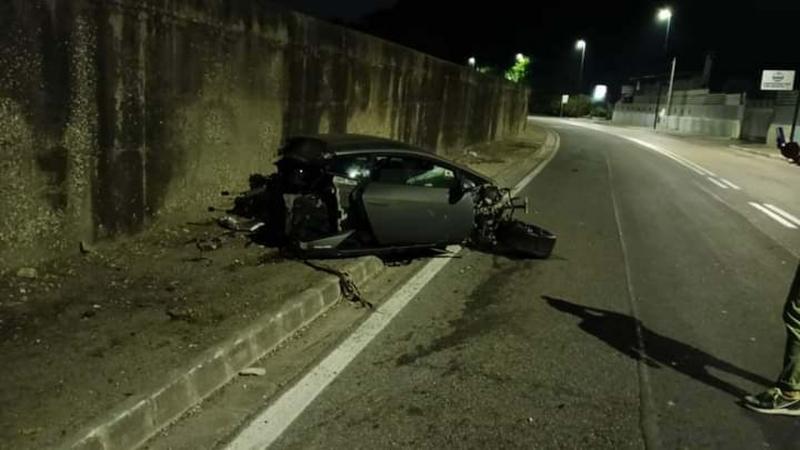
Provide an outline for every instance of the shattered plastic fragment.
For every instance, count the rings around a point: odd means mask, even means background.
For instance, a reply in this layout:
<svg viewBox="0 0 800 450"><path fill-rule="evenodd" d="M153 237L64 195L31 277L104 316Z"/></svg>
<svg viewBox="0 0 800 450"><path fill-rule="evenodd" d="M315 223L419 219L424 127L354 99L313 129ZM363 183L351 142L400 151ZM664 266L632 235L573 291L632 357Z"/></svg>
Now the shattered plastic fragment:
<svg viewBox="0 0 800 450"><path fill-rule="evenodd" d="M217 238L211 238L213 239L196 240L196 247L201 251L212 251L216 250L220 248L222 243L221 239Z"/></svg>
<svg viewBox="0 0 800 450"><path fill-rule="evenodd" d="M238 231L240 228L238 220L231 216L223 216L216 221L222 227L234 231Z"/></svg>
<svg viewBox="0 0 800 450"><path fill-rule="evenodd" d="M259 367L248 367L250 368L242 369L239 373L240 376L264 376L266 373L266 369Z"/></svg>
<svg viewBox="0 0 800 450"><path fill-rule="evenodd" d="M33 279L38 277L38 272L35 268L27 267L23 267L25 268L21 268L16 272L17 277L24 278Z"/></svg>

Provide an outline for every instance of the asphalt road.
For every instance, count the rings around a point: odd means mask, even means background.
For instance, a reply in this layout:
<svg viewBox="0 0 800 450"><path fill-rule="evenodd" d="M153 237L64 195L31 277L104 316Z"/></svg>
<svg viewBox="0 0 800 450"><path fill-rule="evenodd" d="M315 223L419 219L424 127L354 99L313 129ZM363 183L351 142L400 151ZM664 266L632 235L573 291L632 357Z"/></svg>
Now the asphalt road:
<svg viewBox="0 0 800 450"><path fill-rule="evenodd" d="M800 449L800 419L759 416L736 404L743 394L768 387L780 368L784 335L780 313L800 250L800 237L786 215L781 222L750 203L767 204L800 214L790 190L800 171L777 160L710 149L700 151L680 141L637 131L611 130L627 138L559 121L548 122L561 136L561 149L549 165L524 191L535 208L526 218L559 234L554 257L545 261L518 260L466 250L448 264L310 405L276 442L274 448L425 448L726 449Z"/></svg>

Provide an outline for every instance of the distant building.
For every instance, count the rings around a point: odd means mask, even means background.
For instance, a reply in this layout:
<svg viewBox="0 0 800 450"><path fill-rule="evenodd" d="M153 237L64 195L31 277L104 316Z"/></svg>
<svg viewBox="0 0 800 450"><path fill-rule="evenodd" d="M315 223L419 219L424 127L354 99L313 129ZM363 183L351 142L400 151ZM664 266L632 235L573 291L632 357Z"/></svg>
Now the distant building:
<svg viewBox="0 0 800 450"><path fill-rule="evenodd" d="M668 88L670 74L666 73L630 77L622 87L621 97L623 103L632 103L634 96L655 96L660 91L664 93ZM676 72L674 82L673 91L686 91L705 90L709 89L711 75L711 71L713 66L713 57L710 53L706 58L703 70L699 72Z"/></svg>

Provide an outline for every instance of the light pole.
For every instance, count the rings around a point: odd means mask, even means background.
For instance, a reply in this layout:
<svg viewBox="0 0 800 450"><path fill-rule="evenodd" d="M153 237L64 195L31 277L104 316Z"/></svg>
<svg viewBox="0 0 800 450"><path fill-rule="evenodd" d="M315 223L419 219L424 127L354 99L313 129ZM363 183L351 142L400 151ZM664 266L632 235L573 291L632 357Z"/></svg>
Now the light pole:
<svg viewBox="0 0 800 450"><path fill-rule="evenodd" d="M659 10L657 14L657 19L661 22L667 21L667 25L664 43L664 53L668 58L669 52L669 39L673 14L671 8L666 7ZM660 99L662 86L660 80L658 83L658 91L656 99L654 115L654 123L653 128L657 129L659 118ZM672 67L668 92L667 111L668 116L671 103L671 99L674 80L674 74L676 63L676 58L672 62Z"/></svg>
<svg viewBox="0 0 800 450"><path fill-rule="evenodd" d="M673 16L671 9L667 7L668 8L663 8L658 11L658 20L662 22L666 21L667 25L664 46L664 51L666 55L668 53L669 37L670 37L671 25L672 16Z"/></svg>
<svg viewBox="0 0 800 450"><path fill-rule="evenodd" d="M585 60L586 50L587 44L585 40L581 39L576 42L575 49L581 51L581 59L579 75L578 90L579 95L583 86L583 77Z"/></svg>
<svg viewBox="0 0 800 450"><path fill-rule="evenodd" d="M474 69L476 66L476 58L474 57L470 57L468 60L468 65Z"/></svg>

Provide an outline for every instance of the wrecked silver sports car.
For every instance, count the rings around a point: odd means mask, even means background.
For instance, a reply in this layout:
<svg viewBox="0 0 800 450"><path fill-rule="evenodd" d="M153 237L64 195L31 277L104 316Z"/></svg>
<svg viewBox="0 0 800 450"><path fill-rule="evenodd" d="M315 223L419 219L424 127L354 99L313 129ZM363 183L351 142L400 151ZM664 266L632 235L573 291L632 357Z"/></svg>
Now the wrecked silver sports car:
<svg viewBox="0 0 800 450"><path fill-rule="evenodd" d="M354 135L318 135L290 138L281 150L276 173L268 176L255 174L250 177L250 190L238 196L228 213L252 220L257 225L250 227L264 242L290 249L305 257L328 257L394 253L416 249L442 248L452 244L467 244L490 251L544 259L550 255L556 240L554 235L540 228L511 218L516 209L526 209L527 201L511 197L510 190L499 188L479 173L403 143L375 137Z"/></svg>

